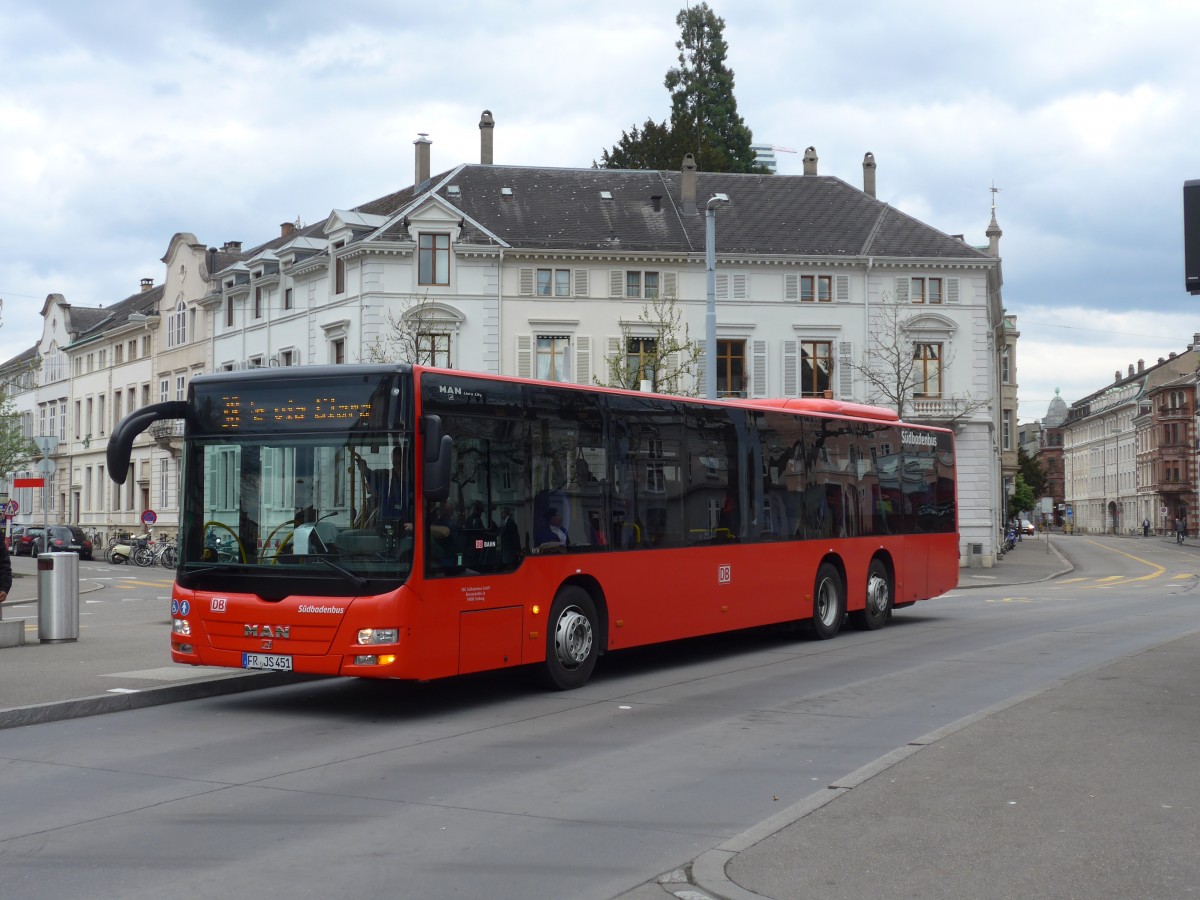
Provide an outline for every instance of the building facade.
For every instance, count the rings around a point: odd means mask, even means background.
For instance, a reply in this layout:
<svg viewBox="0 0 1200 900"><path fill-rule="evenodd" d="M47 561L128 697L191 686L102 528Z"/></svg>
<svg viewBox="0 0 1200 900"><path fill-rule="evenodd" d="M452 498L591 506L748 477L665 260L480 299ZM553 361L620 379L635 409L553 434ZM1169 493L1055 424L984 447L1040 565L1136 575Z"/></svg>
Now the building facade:
<svg viewBox="0 0 1200 900"><path fill-rule="evenodd" d="M168 270L162 286L97 331L59 343L83 353L84 339L107 352L106 385L51 381L55 408L91 398L93 415L113 421L140 403L182 396L198 371L411 358L455 368L589 384L608 381L614 367L636 368L662 336L652 321L656 305L674 310L691 341L701 343L708 304L705 256L706 208L717 195L729 198L716 209L715 354L704 347L684 386L693 391L712 364L721 396L825 396L902 408L909 420L945 425L957 431L960 525L963 563L990 565L1000 540L1005 479L997 444L1015 400L1015 323L1002 315L998 227L993 213L986 250L932 228L875 199L875 159L865 160L863 188L817 173L816 151L808 149L803 177L698 173L689 156L678 172L499 166L489 163L490 116L484 116L480 162L431 175L429 139L416 140L413 185L309 226L283 225L279 235L246 250L234 242L208 251L189 234L175 235L163 260ZM126 492L100 490L103 434L94 426L85 449L83 404L79 444L69 447L79 480L78 515L129 526L144 509L154 509L160 528L172 525L178 490L178 433L167 423L139 439ZM878 387L889 365L905 367L903 394L896 398ZM1012 407L1005 406L1002 382L1011 385ZM1009 435L1015 472L1015 421ZM880 342L896 350L889 364Z"/></svg>

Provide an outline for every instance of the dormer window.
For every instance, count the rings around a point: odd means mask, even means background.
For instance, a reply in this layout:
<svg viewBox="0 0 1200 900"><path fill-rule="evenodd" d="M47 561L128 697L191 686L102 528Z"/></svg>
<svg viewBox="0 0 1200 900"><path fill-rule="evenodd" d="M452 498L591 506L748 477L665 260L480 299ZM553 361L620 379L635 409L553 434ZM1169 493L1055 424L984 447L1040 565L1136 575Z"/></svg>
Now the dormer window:
<svg viewBox="0 0 1200 900"><path fill-rule="evenodd" d="M418 268L418 283L422 285L449 285L450 253L450 235L446 233L423 233L419 235Z"/></svg>

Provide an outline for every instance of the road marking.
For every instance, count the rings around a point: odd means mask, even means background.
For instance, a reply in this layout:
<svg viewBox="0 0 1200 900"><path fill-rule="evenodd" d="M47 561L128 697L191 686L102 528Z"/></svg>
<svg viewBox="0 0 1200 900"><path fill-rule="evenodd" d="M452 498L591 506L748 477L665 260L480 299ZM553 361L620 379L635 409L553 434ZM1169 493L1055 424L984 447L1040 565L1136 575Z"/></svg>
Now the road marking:
<svg viewBox="0 0 1200 900"><path fill-rule="evenodd" d="M1189 579L1197 577L1194 573L1186 573L1173 576L1173 580L1180 580Z"/></svg>
<svg viewBox="0 0 1200 900"><path fill-rule="evenodd" d="M1085 581L1090 580L1086 577L1079 576L1074 578L1059 580L1054 583L1057 585L1062 585Z"/></svg>
<svg viewBox="0 0 1200 900"><path fill-rule="evenodd" d="M1120 584L1126 584L1158 578L1166 572L1165 567L1109 546L1094 541L1088 540L1093 545L1125 557L1147 566L1154 570L1146 575L1128 578ZM1120 576L1107 579L1103 581L1116 581Z"/></svg>
<svg viewBox="0 0 1200 900"><path fill-rule="evenodd" d="M988 599L984 602L991 603L995 602L1004 603L1033 603L1038 602L1032 598L1016 597L1006 597L1008 598L994 599Z"/></svg>

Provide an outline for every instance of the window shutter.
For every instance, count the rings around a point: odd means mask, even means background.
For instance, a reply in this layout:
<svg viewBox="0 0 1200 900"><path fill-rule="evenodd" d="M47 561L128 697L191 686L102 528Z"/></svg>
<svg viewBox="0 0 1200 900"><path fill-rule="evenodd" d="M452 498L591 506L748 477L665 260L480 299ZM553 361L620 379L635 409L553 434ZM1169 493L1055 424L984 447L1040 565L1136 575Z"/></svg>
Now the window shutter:
<svg viewBox="0 0 1200 900"><path fill-rule="evenodd" d="M945 283L946 287L946 299L948 303L955 303L959 302L960 294L959 278L947 278Z"/></svg>
<svg viewBox="0 0 1200 900"><path fill-rule="evenodd" d="M516 371L517 377L526 378L532 377L533 371L533 336L529 334L517 334L516 339Z"/></svg>
<svg viewBox="0 0 1200 900"><path fill-rule="evenodd" d="M785 274L784 279L784 297L785 301L799 301L799 274Z"/></svg>
<svg viewBox="0 0 1200 900"><path fill-rule="evenodd" d="M835 302L847 302L849 299L849 275L841 274L835 277Z"/></svg>
<svg viewBox="0 0 1200 900"><path fill-rule="evenodd" d="M895 279L896 299L896 303L907 303L909 299L910 278L906 277L898 277Z"/></svg>
<svg viewBox="0 0 1200 900"><path fill-rule="evenodd" d="M706 397L706 378L707 358L706 349L702 345L697 356L694 392L696 396L702 397Z"/></svg>
<svg viewBox="0 0 1200 900"><path fill-rule="evenodd" d="M784 339L783 344L783 363L784 369L783 392L786 397L794 397L799 396L798 374L799 370L798 349L798 342L794 339Z"/></svg>
<svg viewBox="0 0 1200 900"><path fill-rule="evenodd" d="M610 335L606 339L606 361L607 365L603 380L605 385L612 386L618 386L613 380L613 375L616 370L614 360L619 359L622 354L622 337Z"/></svg>
<svg viewBox="0 0 1200 900"><path fill-rule="evenodd" d="M753 340L751 344L751 397L761 398L767 396L768 374L768 359L767 342L763 340Z"/></svg>
<svg viewBox="0 0 1200 900"><path fill-rule="evenodd" d="M521 268L519 271L519 294L523 296L532 296L534 289L534 268Z"/></svg>
<svg viewBox="0 0 1200 900"><path fill-rule="evenodd" d="M838 376L838 391L841 400L853 400L852 344L848 341L839 341L838 346L838 358L837 362Z"/></svg>
<svg viewBox="0 0 1200 900"><path fill-rule="evenodd" d="M748 298L749 292L749 276L745 274L734 274L733 279L733 299L738 300L744 300Z"/></svg>
<svg viewBox="0 0 1200 900"><path fill-rule="evenodd" d="M574 291L574 296L581 297L587 297L589 294L589 282L588 280L589 270L585 269L577 269L573 271Z"/></svg>
<svg viewBox="0 0 1200 900"><path fill-rule="evenodd" d="M624 296L624 272L620 270L610 270L610 298L620 298Z"/></svg>
<svg viewBox="0 0 1200 900"><path fill-rule="evenodd" d="M729 275L726 273L715 273L714 284L715 282L715 298L725 300L729 299Z"/></svg>
<svg viewBox="0 0 1200 900"><path fill-rule="evenodd" d="M677 298L677 273L673 272L662 272L662 288L659 296L673 299Z"/></svg>
<svg viewBox="0 0 1200 900"><path fill-rule="evenodd" d="M679 370L680 362L679 353L673 351L664 356L661 367L658 373L660 377L660 382L655 388L661 392L664 388L661 379L668 378L673 379L673 386L677 392L685 388L681 381Z"/></svg>
<svg viewBox="0 0 1200 900"><path fill-rule="evenodd" d="M579 384L591 384L591 373L592 341L590 336L582 336L576 335L575 340L576 349L575 358L575 381Z"/></svg>

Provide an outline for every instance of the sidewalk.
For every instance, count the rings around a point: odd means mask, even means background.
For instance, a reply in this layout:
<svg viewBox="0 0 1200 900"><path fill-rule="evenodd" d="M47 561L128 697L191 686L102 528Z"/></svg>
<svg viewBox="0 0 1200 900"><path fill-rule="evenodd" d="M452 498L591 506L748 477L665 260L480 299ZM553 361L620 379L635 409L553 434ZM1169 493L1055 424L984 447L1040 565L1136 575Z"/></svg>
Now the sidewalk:
<svg viewBox="0 0 1200 900"><path fill-rule="evenodd" d="M293 683L311 677L178 665L171 662L168 647L169 601L147 601L116 610L113 615L81 615L79 640L41 644L37 626L38 600L36 560L13 557L14 582L9 598L0 607L4 624L24 623L24 645L0 647L0 728L34 724ZM144 582L153 579L165 583L161 593L168 594L172 574L164 569L127 569L113 566L113 576L131 575ZM80 578L81 612L87 612L89 595L105 587L104 582Z"/></svg>

